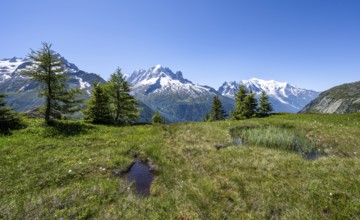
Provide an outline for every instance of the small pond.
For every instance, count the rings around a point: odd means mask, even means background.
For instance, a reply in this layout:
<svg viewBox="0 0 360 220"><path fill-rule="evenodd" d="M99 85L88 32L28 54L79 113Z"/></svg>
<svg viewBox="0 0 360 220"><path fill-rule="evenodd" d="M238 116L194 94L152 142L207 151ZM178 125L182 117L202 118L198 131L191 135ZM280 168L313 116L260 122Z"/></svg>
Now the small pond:
<svg viewBox="0 0 360 220"><path fill-rule="evenodd" d="M128 175L128 180L129 182L133 182L136 188L136 190L139 195L148 196L150 195L150 188L152 184L154 179L154 175L151 171L151 167L148 165L138 160L133 163L133 165L129 168Z"/></svg>

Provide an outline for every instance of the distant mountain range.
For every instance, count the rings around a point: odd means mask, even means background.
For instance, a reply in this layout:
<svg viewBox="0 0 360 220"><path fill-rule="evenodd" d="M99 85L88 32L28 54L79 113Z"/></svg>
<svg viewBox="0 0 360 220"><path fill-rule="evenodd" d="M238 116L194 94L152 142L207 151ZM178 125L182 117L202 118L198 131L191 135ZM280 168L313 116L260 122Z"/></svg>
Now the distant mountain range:
<svg viewBox="0 0 360 220"><path fill-rule="evenodd" d="M199 121L203 119L206 113L210 111L212 103L213 96L219 96L226 111L228 112L233 109L234 104L234 100L221 95L213 88L206 86L197 85L186 79L185 79L180 71L173 73L169 68L158 65L145 70L138 70L133 72L127 79L132 86L133 95L151 108L157 111L166 118L166 120L170 122L189 121Z"/></svg>
<svg viewBox="0 0 360 220"><path fill-rule="evenodd" d="M219 97L227 113L233 110L235 102L234 95L237 91L240 85L244 85L248 90L251 90L258 94L263 90L267 92L274 107L275 111L296 112L300 111L305 105L318 96L319 93L311 90L297 88L287 83L282 83L271 80L269 81L258 79L243 80L238 82L224 82L222 86L217 90L208 86L198 85L183 77L183 73L179 71L174 73L170 68L157 65L146 70L141 69L133 72L127 79L132 87L132 93L140 102L139 106L143 109L141 115L141 122L149 122L153 113L157 110L169 122L194 121L200 121L211 108L213 95ZM13 107L18 111L24 111L32 109L44 103L43 99L38 96L37 85L26 77L19 74L25 68L32 65L31 61L27 59L15 58L0 60L0 93L6 93L8 104ZM68 83L71 88L79 88L84 91L82 98L88 99L94 82L106 82L99 75L92 73L88 73L79 69L75 64L69 62L59 54L57 54L64 64L65 70L64 74L68 75L69 79Z"/></svg>
<svg viewBox="0 0 360 220"><path fill-rule="evenodd" d="M289 84L285 82L279 82L272 80L265 81L261 79L254 78L247 80L242 80L239 82L231 81L233 82L224 82L222 86L217 91L224 96L234 99L234 96L238 90L240 85L242 85L246 87L248 91L251 90L258 95L255 96L259 97L262 91L264 91L268 94L270 102L272 103L273 107L276 112L289 112L294 113L299 111L307 104L318 96L319 92L314 91L305 89L298 88Z"/></svg>
<svg viewBox="0 0 360 220"><path fill-rule="evenodd" d="M34 64L28 59L16 58L16 57L9 59L4 59L0 60L0 92L8 95L7 99L8 103L18 111L25 111L41 105L43 103L43 99L38 97L37 84L19 73L29 66ZM79 88L84 91L82 98L88 98L89 96L94 82L106 82L101 77L93 73L89 73L79 70L77 66L69 62L59 54L55 54L63 61L65 71L64 74L68 75L69 79L68 83L71 88Z"/></svg>
<svg viewBox="0 0 360 220"><path fill-rule="evenodd" d="M301 113L347 113L360 112L360 81L352 83L349 83L337 86L330 89L321 93L317 98L312 101L302 109Z"/></svg>
<svg viewBox="0 0 360 220"><path fill-rule="evenodd" d="M26 111L34 109L44 104L44 99L38 96L39 91L35 82L29 80L29 78L21 75L20 72L26 68L32 66L33 64L29 59L17 58L15 57L10 59L4 59L0 60L0 93L4 93L8 95L6 98L8 104L17 111ZM70 88L80 88L83 92L79 98L86 100L89 99L93 85L96 82L105 83L105 80L98 75L93 73L89 73L81 70L74 64L69 62L59 54L55 54L62 60L65 69L64 73L69 77L68 84ZM150 122L154 111L148 107L143 103L139 103L139 106L142 110L139 120L139 122ZM82 117L81 112L75 115L75 117Z"/></svg>

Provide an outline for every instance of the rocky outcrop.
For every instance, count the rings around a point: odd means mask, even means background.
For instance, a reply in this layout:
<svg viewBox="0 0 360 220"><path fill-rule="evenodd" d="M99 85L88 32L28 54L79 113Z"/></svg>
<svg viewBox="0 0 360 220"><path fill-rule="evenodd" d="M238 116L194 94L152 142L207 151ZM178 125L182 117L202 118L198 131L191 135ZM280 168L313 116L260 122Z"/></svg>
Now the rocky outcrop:
<svg viewBox="0 0 360 220"><path fill-rule="evenodd" d="M360 81L358 82L345 84L338 86L332 88L326 91L321 93L318 98L317 98L311 102L300 111L300 113L337 113L342 114L347 113L360 112Z"/></svg>

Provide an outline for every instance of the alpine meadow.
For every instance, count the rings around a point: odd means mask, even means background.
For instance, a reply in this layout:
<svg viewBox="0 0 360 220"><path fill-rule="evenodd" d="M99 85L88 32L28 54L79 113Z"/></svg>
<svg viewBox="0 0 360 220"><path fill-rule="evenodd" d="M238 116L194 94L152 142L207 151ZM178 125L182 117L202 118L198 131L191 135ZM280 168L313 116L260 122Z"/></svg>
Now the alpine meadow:
<svg viewBox="0 0 360 220"><path fill-rule="evenodd" d="M2 26L0 60L0 220L37 219L90 219L109 220L158 219L162 220L233 219L360 219L360 45L360 3L355 0L342 1L330 0L277 0L179 1L153 0L92 2L81 0L75 1L18 0L2 2Z"/></svg>

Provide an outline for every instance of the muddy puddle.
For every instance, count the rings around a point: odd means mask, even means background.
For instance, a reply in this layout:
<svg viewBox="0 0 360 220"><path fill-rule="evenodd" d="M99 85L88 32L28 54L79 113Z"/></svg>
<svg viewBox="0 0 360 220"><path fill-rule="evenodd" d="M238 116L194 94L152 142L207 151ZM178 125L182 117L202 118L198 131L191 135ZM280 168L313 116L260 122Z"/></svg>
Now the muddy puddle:
<svg viewBox="0 0 360 220"><path fill-rule="evenodd" d="M152 184L154 179L154 175L151 171L151 167L145 163L144 163L140 161L135 161L130 167L128 170L127 174L127 178L129 182L133 183L135 187L138 194L144 196L149 196L150 194L150 188Z"/></svg>

